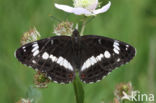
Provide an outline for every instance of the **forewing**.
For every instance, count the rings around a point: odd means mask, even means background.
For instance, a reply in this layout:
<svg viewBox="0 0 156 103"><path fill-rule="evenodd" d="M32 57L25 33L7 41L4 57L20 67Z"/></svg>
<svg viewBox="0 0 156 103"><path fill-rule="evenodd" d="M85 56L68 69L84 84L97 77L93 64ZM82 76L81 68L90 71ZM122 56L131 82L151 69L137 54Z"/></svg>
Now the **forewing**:
<svg viewBox="0 0 156 103"><path fill-rule="evenodd" d="M73 53L71 49L71 38L68 36L57 36L53 37L44 39L29 43L24 45L18 49L17 50L15 54L17 58L21 63L31 67L40 71L47 74L47 77L56 82L61 83L67 83L71 82L74 78L74 70L70 62L71 60L71 56Z"/></svg>
<svg viewBox="0 0 156 103"><path fill-rule="evenodd" d="M110 72L117 67L130 61L135 55L135 48L128 44L127 43L112 39L104 37L91 35L89 35L81 37L81 63L83 63L81 66L80 73L80 77L82 81L86 83L95 82L102 79L105 76Z"/></svg>

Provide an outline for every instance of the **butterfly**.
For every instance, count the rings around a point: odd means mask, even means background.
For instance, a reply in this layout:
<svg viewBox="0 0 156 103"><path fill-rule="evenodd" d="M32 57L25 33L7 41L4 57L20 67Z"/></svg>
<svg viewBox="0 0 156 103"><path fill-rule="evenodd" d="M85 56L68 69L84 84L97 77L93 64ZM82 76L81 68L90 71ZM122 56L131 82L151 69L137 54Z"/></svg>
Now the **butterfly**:
<svg viewBox="0 0 156 103"><path fill-rule="evenodd" d="M79 72L79 76L81 80L85 83L91 83L99 81L109 73L117 67L128 62L135 56L135 52L136 52L134 47L124 42L101 36L93 35L88 35L80 36L78 30L74 30L72 34L72 36L55 36L32 42L29 43L22 46L18 49L16 50L15 55L16 57L21 63L31 67L43 73L45 73L48 78L53 81L59 83L68 83L73 81L75 77L75 72Z"/></svg>

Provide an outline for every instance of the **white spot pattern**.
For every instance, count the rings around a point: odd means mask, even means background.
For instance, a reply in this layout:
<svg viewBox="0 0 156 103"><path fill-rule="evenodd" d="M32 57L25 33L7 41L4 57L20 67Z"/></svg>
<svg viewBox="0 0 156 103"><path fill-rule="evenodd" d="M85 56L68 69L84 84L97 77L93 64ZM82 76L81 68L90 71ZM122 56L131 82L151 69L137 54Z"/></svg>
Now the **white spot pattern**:
<svg viewBox="0 0 156 103"><path fill-rule="evenodd" d="M58 64L60 64L63 60L62 56L61 58L60 56L57 61Z"/></svg>
<svg viewBox="0 0 156 103"><path fill-rule="evenodd" d="M37 42L33 42L35 43L31 46L34 47L38 46L38 43Z"/></svg>
<svg viewBox="0 0 156 103"><path fill-rule="evenodd" d="M52 46L54 42L52 39L51 42Z"/></svg>
<svg viewBox="0 0 156 103"><path fill-rule="evenodd" d="M126 45L126 52L128 50L129 46L130 45Z"/></svg>
<svg viewBox="0 0 156 103"><path fill-rule="evenodd" d="M48 57L53 61L51 62L55 62L60 65L66 68L67 69L71 70L72 71L73 71L73 67L72 66L67 60L62 57L56 58L58 57L52 55L52 54Z"/></svg>
<svg viewBox="0 0 156 103"><path fill-rule="evenodd" d="M119 53L120 50L118 41L116 41L118 40L114 41L113 48L114 46L113 50L116 54L120 54Z"/></svg>
<svg viewBox="0 0 156 103"><path fill-rule="evenodd" d="M101 44L102 44L101 41L101 39L98 39L98 43Z"/></svg>
<svg viewBox="0 0 156 103"><path fill-rule="evenodd" d="M115 48L112 50L117 54L119 54L119 50Z"/></svg>
<svg viewBox="0 0 156 103"><path fill-rule="evenodd" d="M25 51L23 52L26 52L26 48L25 50L26 47L24 46L21 48Z"/></svg>
<svg viewBox="0 0 156 103"><path fill-rule="evenodd" d="M36 50L33 54L33 56L35 56L39 54L39 50Z"/></svg>
<svg viewBox="0 0 156 103"><path fill-rule="evenodd" d="M120 60L120 58L118 58L117 61L118 63Z"/></svg>
<svg viewBox="0 0 156 103"><path fill-rule="evenodd" d="M35 56L39 54L39 44L38 46L37 42L33 42L35 43L32 45L33 48L31 52L33 52L33 56Z"/></svg>
<svg viewBox="0 0 156 103"><path fill-rule="evenodd" d="M44 52L42 56L43 59L47 60L49 58L49 54L46 52Z"/></svg>
<svg viewBox="0 0 156 103"><path fill-rule="evenodd" d="M39 46L38 45L36 46L32 49L32 53L33 52L37 50L38 50Z"/></svg>
<svg viewBox="0 0 156 103"><path fill-rule="evenodd" d="M118 45L114 45L114 49L115 47L117 50L121 50L120 49Z"/></svg>
<svg viewBox="0 0 156 103"><path fill-rule="evenodd" d="M95 57L93 55L90 59L92 65L93 65L97 62Z"/></svg>
<svg viewBox="0 0 156 103"><path fill-rule="evenodd" d="M104 56L102 53L95 58L99 61L101 61L101 60Z"/></svg>
<svg viewBox="0 0 156 103"><path fill-rule="evenodd" d="M108 52L110 51L105 51L104 54L105 58L110 58L111 56L112 55Z"/></svg>
<svg viewBox="0 0 156 103"><path fill-rule="evenodd" d="M57 57L56 57L52 55L50 55L50 60L51 58L52 62L56 62L57 61Z"/></svg>
<svg viewBox="0 0 156 103"><path fill-rule="evenodd" d="M32 60L32 63L36 64L36 61L34 60Z"/></svg>
<svg viewBox="0 0 156 103"><path fill-rule="evenodd" d="M130 45L126 45L127 49L129 46Z"/></svg>
<svg viewBox="0 0 156 103"><path fill-rule="evenodd" d="M102 55L102 53L95 57L93 56L87 59L84 63L81 68L81 72L82 71L90 67L91 66L92 66L96 63L100 61L105 57L106 58L110 58L111 56L111 54L107 51L105 51Z"/></svg>

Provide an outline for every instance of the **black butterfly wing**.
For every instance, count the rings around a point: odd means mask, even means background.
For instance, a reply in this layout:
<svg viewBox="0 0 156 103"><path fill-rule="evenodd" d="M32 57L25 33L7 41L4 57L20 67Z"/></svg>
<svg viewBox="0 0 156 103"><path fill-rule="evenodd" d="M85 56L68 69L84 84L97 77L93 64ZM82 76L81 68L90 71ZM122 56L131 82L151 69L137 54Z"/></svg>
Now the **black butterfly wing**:
<svg viewBox="0 0 156 103"><path fill-rule="evenodd" d="M27 66L31 66L31 67L40 71L47 74L47 77L56 82L61 83L68 83L72 81L74 79L75 75L74 70L71 64L70 65L70 60L72 60L71 56L69 56L73 54L73 51L71 50L72 46L71 41L71 37L67 36L57 36L53 37L44 39L29 43L24 45L18 49L17 48L16 54L15 54L17 58L22 64L26 64Z"/></svg>
<svg viewBox="0 0 156 103"><path fill-rule="evenodd" d="M135 48L128 44L120 41L104 37L92 35L81 36L81 58L82 56L81 61L82 62L84 63L81 65L80 72L79 74L82 81L86 83L95 82L100 80L110 72L117 67L130 61L135 55Z"/></svg>

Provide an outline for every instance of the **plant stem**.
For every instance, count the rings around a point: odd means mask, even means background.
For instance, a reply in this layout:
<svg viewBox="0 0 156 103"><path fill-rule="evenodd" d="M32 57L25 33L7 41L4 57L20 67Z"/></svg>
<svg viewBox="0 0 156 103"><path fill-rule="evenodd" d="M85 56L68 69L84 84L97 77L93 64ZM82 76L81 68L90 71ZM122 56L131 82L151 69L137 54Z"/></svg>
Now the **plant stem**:
<svg viewBox="0 0 156 103"><path fill-rule="evenodd" d="M82 20L82 25L81 29L80 36L83 36L83 33L87 22L87 18L84 18L83 22Z"/></svg>
<svg viewBox="0 0 156 103"><path fill-rule="evenodd" d="M73 85L76 99L76 103L84 103L84 90L80 80L79 79L77 75L74 81L73 80Z"/></svg>

